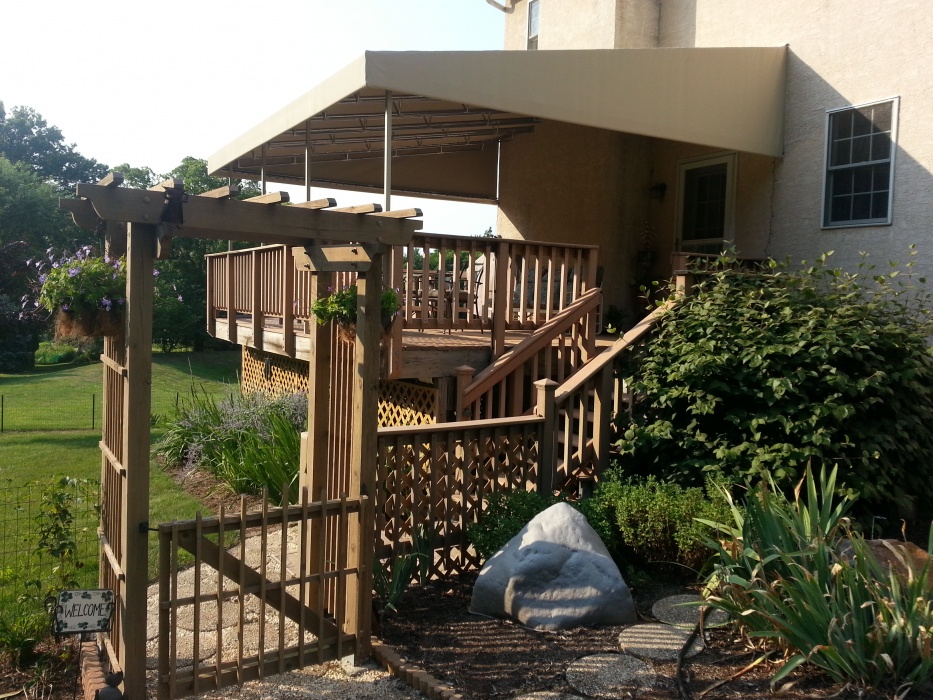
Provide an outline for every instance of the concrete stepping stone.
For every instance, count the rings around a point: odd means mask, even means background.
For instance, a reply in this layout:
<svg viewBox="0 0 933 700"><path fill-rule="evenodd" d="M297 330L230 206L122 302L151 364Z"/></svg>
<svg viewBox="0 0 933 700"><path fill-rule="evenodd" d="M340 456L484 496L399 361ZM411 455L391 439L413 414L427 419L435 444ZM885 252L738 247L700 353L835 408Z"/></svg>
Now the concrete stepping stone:
<svg viewBox="0 0 933 700"><path fill-rule="evenodd" d="M586 695L598 698L615 699L642 689L653 687L657 679L654 669L646 662L626 654L605 653L582 657L569 666L565 674L568 684L577 691Z"/></svg>
<svg viewBox="0 0 933 700"><path fill-rule="evenodd" d="M619 635L619 643L622 651L642 659L661 661L674 661L690 636L692 631L659 623L633 625L627 628ZM702 640L698 638L692 644L685 656L689 658L700 652L703 648Z"/></svg>
<svg viewBox="0 0 933 700"><path fill-rule="evenodd" d="M693 629L699 620L701 607L693 605L684 605L702 600L701 596L694 594L682 594L659 599L652 607L652 615L662 622L679 627ZM720 610L708 610L705 622L705 627L716 627L726 624L729 619L728 615Z"/></svg>

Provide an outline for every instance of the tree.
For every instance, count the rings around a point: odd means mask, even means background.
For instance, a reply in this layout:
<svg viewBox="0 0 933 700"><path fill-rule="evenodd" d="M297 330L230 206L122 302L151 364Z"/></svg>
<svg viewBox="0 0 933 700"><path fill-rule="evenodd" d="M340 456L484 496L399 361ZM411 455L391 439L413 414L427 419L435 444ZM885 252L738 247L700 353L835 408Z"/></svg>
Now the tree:
<svg viewBox="0 0 933 700"><path fill-rule="evenodd" d="M153 338L165 353L181 347L190 347L199 350L212 341L206 331L206 311L204 301L207 295L205 254L226 251L228 242L191 238L178 238L173 243L172 258L158 262L158 275L155 282ZM189 156L184 158L181 164L160 178L181 178L184 182L185 193L193 195L227 185L226 179L208 176L206 161ZM254 184L245 181L240 183L241 191L237 198L244 198L261 194Z"/></svg>
<svg viewBox="0 0 933 700"><path fill-rule="evenodd" d="M77 152L75 144L67 144L60 129L55 126L49 126L43 117L32 108L20 106L14 107L8 116L0 101L0 154L11 161L22 163L43 180L53 184L61 192L72 192L78 182L95 182L106 174L107 167L93 159L87 158Z"/></svg>
<svg viewBox="0 0 933 700"><path fill-rule="evenodd" d="M146 166L138 167L130 166L127 162L117 166L113 170L124 175L124 184L128 187L139 189L147 189L159 182L158 175L150 168Z"/></svg>

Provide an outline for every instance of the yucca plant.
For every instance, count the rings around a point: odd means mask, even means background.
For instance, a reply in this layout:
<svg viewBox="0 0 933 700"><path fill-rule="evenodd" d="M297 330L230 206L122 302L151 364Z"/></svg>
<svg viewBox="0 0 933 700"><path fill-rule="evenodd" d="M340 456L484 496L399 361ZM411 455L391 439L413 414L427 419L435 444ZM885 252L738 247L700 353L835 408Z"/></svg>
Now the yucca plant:
<svg viewBox="0 0 933 700"><path fill-rule="evenodd" d="M851 503L835 496L836 472L821 471L818 487L810 468L790 501L768 483L749 491L742 510L732 502L734 524L710 523L724 539L709 543L718 555L718 566L708 582L710 605L730 613L749 637L776 645L786 651L785 662L771 681L776 684L801 664L808 662L823 669L837 681L875 689L893 690L901 696L933 677L933 655L930 648L933 617L929 596L932 583L928 566L917 571L912 563L895 551L907 575L885 571L862 537L852 530L845 515ZM800 498L800 488L806 482L806 501Z"/></svg>

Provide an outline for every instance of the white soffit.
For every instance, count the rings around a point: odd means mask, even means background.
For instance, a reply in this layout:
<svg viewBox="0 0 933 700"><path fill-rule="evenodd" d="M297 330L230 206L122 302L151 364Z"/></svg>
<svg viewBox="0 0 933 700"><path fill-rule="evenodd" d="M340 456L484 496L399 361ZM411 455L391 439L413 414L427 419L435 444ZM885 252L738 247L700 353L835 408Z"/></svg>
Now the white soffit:
<svg viewBox="0 0 933 700"><path fill-rule="evenodd" d="M782 154L786 47L634 49L558 51L412 52L369 52L209 157L209 172L256 179L262 170L264 149L267 180L304 183L306 144L310 143L310 173L313 184L381 191L382 175L384 93L393 92L393 190L398 192L487 201L495 199L498 142L532 132L537 121L550 120L776 157Z"/></svg>

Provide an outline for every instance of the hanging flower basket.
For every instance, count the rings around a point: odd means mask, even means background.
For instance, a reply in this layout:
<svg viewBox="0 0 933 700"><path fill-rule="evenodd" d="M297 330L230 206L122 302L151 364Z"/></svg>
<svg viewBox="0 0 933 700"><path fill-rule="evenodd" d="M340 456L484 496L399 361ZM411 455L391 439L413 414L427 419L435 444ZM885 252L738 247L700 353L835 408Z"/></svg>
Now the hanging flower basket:
<svg viewBox="0 0 933 700"><path fill-rule="evenodd" d="M102 258L93 255L90 246L84 246L71 256L66 256L56 260L53 255L49 255L50 268L40 275L39 281L42 285L37 304L55 313L56 338L65 338L82 339L123 335L123 309L126 280L125 263L123 259Z"/></svg>
<svg viewBox="0 0 933 700"><path fill-rule="evenodd" d="M123 335L123 317L121 311L100 309L78 312L60 309L57 313L55 319L55 333L56 339L85 339L105 337L115 337Z"/></svg>
<svg viewBox="0 0 933 700"><path fill-rule="evenodd" d="M321 325L333 320L337 325L337 335L343 342L354 343L356 338L357 298L357 288L354 284L321 296L312 304L311 311ZM380 302L382 327L385 332L390 327L399 307L398 296L394 290L388 289L383 292Z"/></svg>

